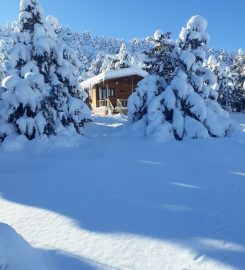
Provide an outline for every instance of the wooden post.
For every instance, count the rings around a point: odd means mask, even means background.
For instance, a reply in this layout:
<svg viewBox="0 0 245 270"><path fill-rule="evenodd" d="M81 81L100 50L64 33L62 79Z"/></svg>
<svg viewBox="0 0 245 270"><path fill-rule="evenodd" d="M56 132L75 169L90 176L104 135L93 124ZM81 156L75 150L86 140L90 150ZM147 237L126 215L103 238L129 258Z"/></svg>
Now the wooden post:
<svg viewBox="0 0 245 270"><path fill-rule="evenodd" d="M134 86L133 76L131 77L132 87L132 92L133 94Z"/></svg>
<svg viewBox="0 0 245 270"><path fill-rule="evenodd" d="M107 92L106 99L109 99L109 91L108 82L106 86Z"/></svg>

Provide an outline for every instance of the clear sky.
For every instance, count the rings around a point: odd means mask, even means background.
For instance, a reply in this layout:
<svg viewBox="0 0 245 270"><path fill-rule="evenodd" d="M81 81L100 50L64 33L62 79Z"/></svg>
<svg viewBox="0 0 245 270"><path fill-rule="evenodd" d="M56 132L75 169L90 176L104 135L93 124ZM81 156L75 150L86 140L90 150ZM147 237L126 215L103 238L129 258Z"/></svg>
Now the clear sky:
<svg viewBox="0 0 245 270"><path fill-rule="evenodd" d="M88 30L94 35L99 35L122 38L129 40L134 37L143 37L152 35L156 29L172 32L174 37L177 37L181 29L190 17L197 14L206 17L209 23L208 32L211 36L210 46L218 48L222 47L230 50L245 49L245 0L39 0L44 10L46 15L52 15L57 17L62 25L69 25L74 31L83 31ZM16 19L18 15L19 0L0 0L0 24Z"/></svg>

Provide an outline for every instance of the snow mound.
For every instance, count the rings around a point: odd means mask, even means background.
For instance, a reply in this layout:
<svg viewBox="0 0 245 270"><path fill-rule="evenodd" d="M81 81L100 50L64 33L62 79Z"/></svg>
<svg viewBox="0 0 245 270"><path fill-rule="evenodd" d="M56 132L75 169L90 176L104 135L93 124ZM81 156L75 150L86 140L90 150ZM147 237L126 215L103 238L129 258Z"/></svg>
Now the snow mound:
<svg viewBox="0 0 245 270"><path fill-rule="evenodd" d="M48 269L45 260L44 256L40 251L36 250L29 245L20 235L18 235L16 231L6 224L0 223L0 270L17 270L21 269L30 270L41 270Z"/></svg>
<svg viewBox="0 0 245 270"><path fill-rule="evenodd" d="M187 25L187 29L196 31L201 32L206 30L208 25L208 24L207 20L203 17L199 15L195 15L197 16L193 16L188 22Z"/></svg>
<svg viewBox="0 0 245 270"><path fill-rule="evenodd" d="M28 140L27 139L24 135L10 135L9 137L8 135L4 141L1 146L3 150L7 151L8 152L13 152L18 151L24 149L25 145Z"/></svg>
<svg viewBox="0 0 245 270"><path fill-rule="evenodd" d="M30 141L23 135L11 135L7 136L1 145L0 150L3 150L5 152L16 152L23 151L31 153L39 153L53 151L56 149L63 149L76 148L80 146L89 140L83 136L73 133L75 131L60 127L60 134L56 136L50 136L42 135Z"/></svg>

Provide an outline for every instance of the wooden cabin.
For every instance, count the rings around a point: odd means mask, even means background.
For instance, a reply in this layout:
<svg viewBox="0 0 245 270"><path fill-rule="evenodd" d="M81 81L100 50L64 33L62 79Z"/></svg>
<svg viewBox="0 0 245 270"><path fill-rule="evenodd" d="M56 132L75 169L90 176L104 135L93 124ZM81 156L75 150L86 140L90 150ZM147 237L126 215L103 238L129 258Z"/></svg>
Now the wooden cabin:
<svg viewBox="0 0 245 270"><path fill-rule="evenodd" d="M142 69L136 68L123 68L125 69L107 71L100 74L92 78L86 80L81 83L82 89L86 90L89 96L89 104L94 112L95 113L101 114L105 115L109 113L127 113L127 109L128 99L136 87L139 81L149 74Z"/></svg>

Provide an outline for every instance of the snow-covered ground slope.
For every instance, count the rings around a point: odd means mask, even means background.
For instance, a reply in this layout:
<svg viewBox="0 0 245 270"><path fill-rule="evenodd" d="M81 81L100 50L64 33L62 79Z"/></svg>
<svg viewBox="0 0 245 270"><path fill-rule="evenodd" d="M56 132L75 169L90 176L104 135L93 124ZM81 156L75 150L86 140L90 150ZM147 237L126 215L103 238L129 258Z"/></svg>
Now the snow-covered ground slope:
<svg viewBox="0 0 245 270"><path fill-rule="evenodd" d="M17 231L29 244L14 233L16 239L32 250L27 255L23 253L27 267L15 266L6 254L16 245L13 239L13 247L6 246L6 231L12 235L10 228L0 224L0 269L15 270L29 269L30 264L45 264L41 270L57 269L62 270L104 269L137 270L158 270L241 269L245 269L245 161L245 141L241 135L231 139L190 140L161 144L142 139L121 135L120 131L126 122L126 118L116 117L94 117L95 122L88 125L86 129L88 140L76 148L57 148L47 151L47 144L43 151L32 144L16 152L10 152L8 147L0 150L0 222L7 224ZM235 114L234 117L245 127L245 114Z"/></svg>
<svg viewBox="0 0 245 270"><path fill-rule="evenodd" d="M232 116L233 119L240 124L242 131L244 131L245 133L245 114L243 113L233 113Z"/></svg>
<svg viewBox="0 0 245 270"><path fill-rule="evenodd" d="M19 235L9 226L5 224L0 223L0 269L3 270L19 269L28 270L34 270L32 269L39 270L47 269L52 265L49 265L47 259L42 252L34 249Z"/></svg>

